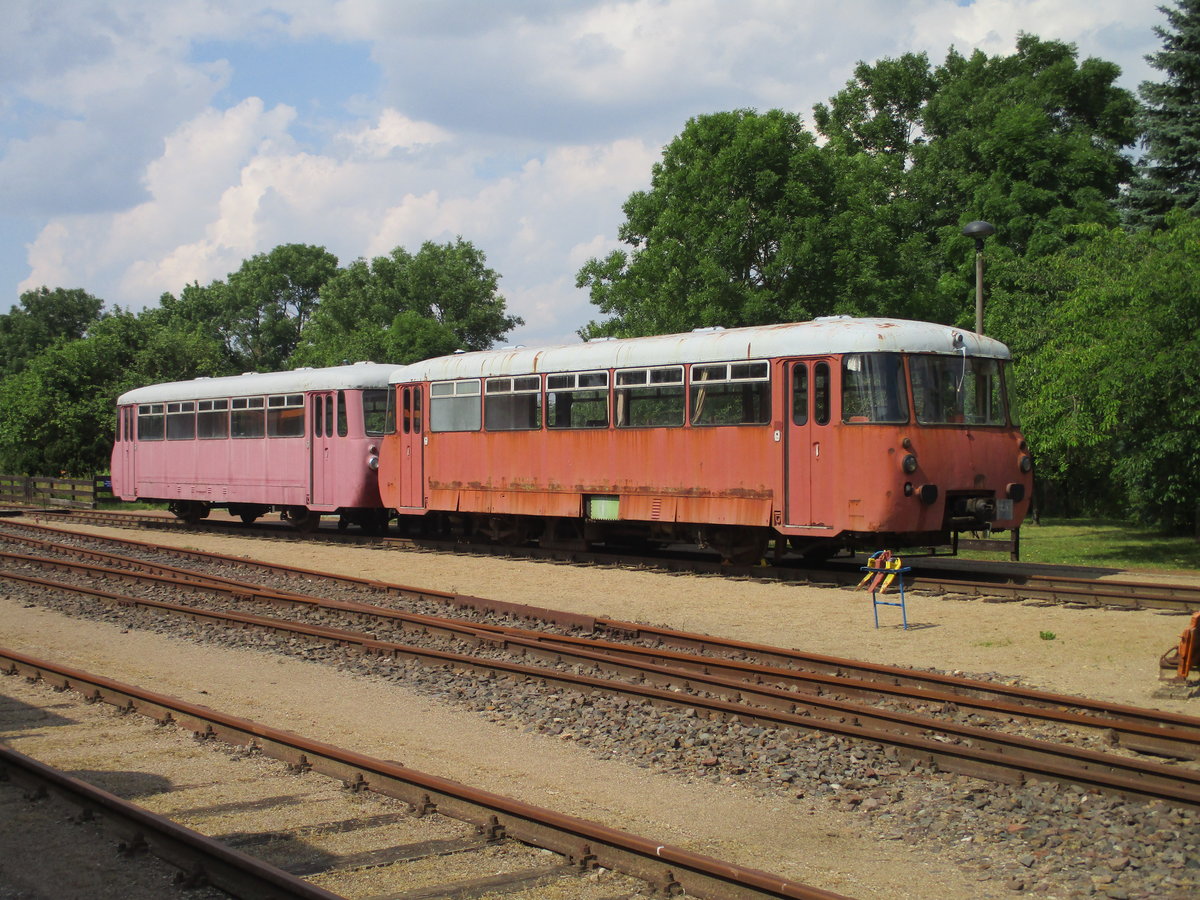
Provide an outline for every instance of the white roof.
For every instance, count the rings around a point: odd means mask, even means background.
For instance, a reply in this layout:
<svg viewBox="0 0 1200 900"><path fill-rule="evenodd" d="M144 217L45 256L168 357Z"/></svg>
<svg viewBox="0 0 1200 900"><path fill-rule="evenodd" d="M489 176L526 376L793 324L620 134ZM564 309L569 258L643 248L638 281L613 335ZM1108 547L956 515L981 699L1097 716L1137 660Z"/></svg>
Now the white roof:
<svg viewBox="0 0 1200 900"><path fill-rule="evenodd" d="M350 365L320 368L301 368L290 371L269 373L251 373L235 376L211 378L203 377L187 381L158 384L130 390L118 397L117 404L161 402L304 392L316 390L387 388L389 374L395 370L395 365L360 362Z"/></svg>
<svg viewBox="0 0 1200 900"><path fill-rule="evenodd" d="M389 379L393 384L432 380L633 367L864 352L895 352L958 355L964 347L970 356L1010 359L1009 349L1000 342L965 329L911 320L833 316L807 322L726 329L706 329L680 334L626 339L594 340L583 343L530 349L521 347L459 354L427 360L393 370Z"/></svg>

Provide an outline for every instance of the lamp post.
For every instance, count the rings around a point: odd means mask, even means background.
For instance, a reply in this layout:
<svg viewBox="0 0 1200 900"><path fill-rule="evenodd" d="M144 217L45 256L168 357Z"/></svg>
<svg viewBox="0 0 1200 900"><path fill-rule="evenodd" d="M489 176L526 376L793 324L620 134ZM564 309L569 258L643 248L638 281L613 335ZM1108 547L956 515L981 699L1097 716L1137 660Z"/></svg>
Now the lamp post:
<svg viewBox="0 0 1200 900"><path fill-rule="evenodd" d="M983 334L984 301L983 296L983 259L984 239L995 233L995 227L986 221L972 221L962 228L963 235L974 239L976 255L976 320L975 329L977 334Z"/></svg>

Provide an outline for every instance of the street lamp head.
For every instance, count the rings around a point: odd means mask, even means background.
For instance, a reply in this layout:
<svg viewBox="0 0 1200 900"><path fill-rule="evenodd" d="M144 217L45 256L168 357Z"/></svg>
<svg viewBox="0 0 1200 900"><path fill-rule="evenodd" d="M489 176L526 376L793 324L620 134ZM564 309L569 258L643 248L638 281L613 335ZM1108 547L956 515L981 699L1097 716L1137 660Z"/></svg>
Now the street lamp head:
<svg viewBox="0 0 1200 900"><path fill-rule="evenodd" d="M996 227L985 221L976 220L969 223L963 227L962 232L964 236L974 238L977 251L982 251L984 238L994 234Z"/></svg>

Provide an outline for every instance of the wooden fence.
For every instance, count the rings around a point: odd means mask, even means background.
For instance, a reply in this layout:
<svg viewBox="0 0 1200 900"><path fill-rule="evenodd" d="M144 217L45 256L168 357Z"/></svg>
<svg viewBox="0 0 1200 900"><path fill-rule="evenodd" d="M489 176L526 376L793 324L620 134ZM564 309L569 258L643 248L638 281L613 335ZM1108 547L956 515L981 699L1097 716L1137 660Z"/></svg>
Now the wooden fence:
<svg viewBox="0 0 1200 900"><path fill-rule="evenodd" d="M61 477L39 477L0 475L0 503L10 505L33 506L39 507L54 506L73 508L95 508L98 497L111 495L111 484L108 475L91 479L73 479Z"/></svg>

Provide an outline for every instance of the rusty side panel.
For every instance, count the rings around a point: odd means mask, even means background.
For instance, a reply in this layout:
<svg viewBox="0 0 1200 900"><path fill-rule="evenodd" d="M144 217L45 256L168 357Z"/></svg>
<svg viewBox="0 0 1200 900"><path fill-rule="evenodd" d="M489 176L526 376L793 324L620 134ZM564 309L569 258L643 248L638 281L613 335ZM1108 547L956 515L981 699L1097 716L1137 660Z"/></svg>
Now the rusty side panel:
<svg viewBox="0 0 1200 900"><path fill-rule="evenodd" d="M772 519L772 499L751 499L722 496L709 498L682 498L678 501L679 521L725 525L770 526Z"/></svg>
<svg viewBox="0 0 1200 900"><path fill-rule="evenodd" d="M620 497L620 514L622 518L635 521L672 522L677 521L678 499L673 496L658 494L625 494Z"/></svg>
<svg viewBox="0 0 1200 900"><path fill-rule="evenodd" d="M508 491L495 491L449 487L430 489L430 509L449 511L491 514L567 517L579 517L581 513L581 498L579 494L546 492Z"/></svg>
<svg viewBox="0 0 1200 900"><path fill-rule="evenodd" d="M715 428L611 429L556 431L444 433L430 434L425 459L431 509L529 515L580 516L583 496L595 494L620 496L620 517L625 520L769 524L778 489L770 474L778 471L782 444L774 440L774 429L766 426L736 426Z"/></svg>

